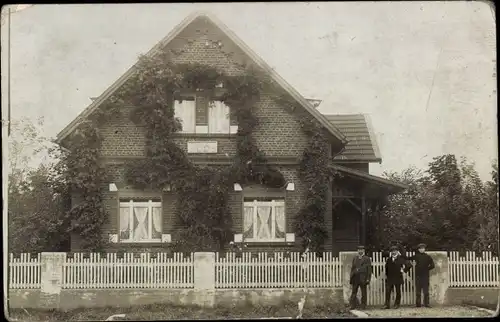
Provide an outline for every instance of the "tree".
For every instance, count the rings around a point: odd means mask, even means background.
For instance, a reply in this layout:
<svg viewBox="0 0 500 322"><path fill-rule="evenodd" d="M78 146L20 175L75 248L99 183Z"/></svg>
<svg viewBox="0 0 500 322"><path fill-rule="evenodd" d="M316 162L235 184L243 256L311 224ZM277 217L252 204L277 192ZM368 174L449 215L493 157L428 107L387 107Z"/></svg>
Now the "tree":
<svg viewBox="0 0 500 322"><path fill-rule="evenodd" d="M390 179L408 184L410 188L405 192L388 197L382 206L369 212L374 233L371 240L381 247L386 247L391 243L396 243L411 248L421 242L425 242L432 249L466 250L479 249L492 249L492 241L498 240L498 233L496 228L498 224L497 211L497 197L498 185L494 186L499 172L493 173L494 180L486 185L481 181L472 163L463 158L458 163L454 155L445 155L434 158L425 172L410 168L400 173L384 173Z"/></svg>
<svg viewBox="0 0 500 322"><path fill-rule="evenodd" d="M21 121L13 123L13 131L9 141L10 151L9 160L10 168L8 182L8 196L9 200L8 217L9 228L8 232L9 244L9 252L34 252L62 250L67 240L67 234L65 233L67 222L66 216L67 196L59 191L64 191L59 188L61 184L54 175L54 167L56 163L50 161L50 157L57 158L56 150L51 149L49 141L40 134L40 128L43 124L43 120L39 120L37 125L33 124L28 118Z"/></svg>
<svg viewBox="0 0 500 322"><path fill-rule="evenodd" d="M499 246L499 242L498 197L498 164L496 160L492 165L491 175L492 179L484 184L484 206L478 218L478 235L473 247L477 250L489 250L498 255Z"/></svg>

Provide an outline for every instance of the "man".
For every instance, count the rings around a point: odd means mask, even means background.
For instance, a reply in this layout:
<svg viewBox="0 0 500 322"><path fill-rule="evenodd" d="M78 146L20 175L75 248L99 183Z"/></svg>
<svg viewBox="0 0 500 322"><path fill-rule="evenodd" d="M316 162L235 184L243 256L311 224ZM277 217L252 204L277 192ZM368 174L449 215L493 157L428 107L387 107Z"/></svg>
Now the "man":
<svg viewBox="0 0 500 322"><path fill-rule="evenodd" d="M423 291L424 297L424 307L430 307L429 302L429 276L430 270L434 269L435 266L432 257L426 253L426 245L422 243L418 245L418 253L408 259L414 261L415 261L415 277L416 299L416 307L421 307L421 294Z"/></svg>
<svg viewBox="0 0 500 322"><path fill-rule="evenodd" d="M350 300L351 309L355 309L357 302L357 297L358 289L361 289L361 307L362 309L366 308L367 300L367 286L370 282L372 271L372 266L370 257L365 255L365 250L364 246L358 246L357 249L358 254L353 259L350 277L350 283L352 286L352 292Z"/></svg>
<svg viewBox="0 0 500 322"><path fill-rule="evenodd" d="M401 286L404 282L403 277L403 271L404 273L408 272L411 267L409 261L402 257L395 245L390 248L390 255L386 262L385 266L386 278L386 285L385 304L384 308L389 310L390 306L390 300L393 288L395 289L396 295L395 303L394 304L394 308L399 308L401 300Z"/></svg>

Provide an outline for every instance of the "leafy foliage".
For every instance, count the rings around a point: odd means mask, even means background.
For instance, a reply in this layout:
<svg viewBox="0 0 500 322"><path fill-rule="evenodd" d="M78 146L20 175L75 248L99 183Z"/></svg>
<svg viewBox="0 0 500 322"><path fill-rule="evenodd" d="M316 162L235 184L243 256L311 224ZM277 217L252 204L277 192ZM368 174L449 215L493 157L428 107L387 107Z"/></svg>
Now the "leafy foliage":
<svg viewBox="0 0 500 322"><path fill-rule="evenodd" d="M155 57L142 57L135 75L127 86L128 91L124 96L137 107L132 113L130 118L135 124L146 126L146 159L129 163L126 168L126 179L128 184L141 188L163 189L169 185L181 194L177 207L177 217L184 228L178 247L193 250L219 250L231 240L231 216L227 202L229 192L234 182L246 183L254 182L270 186L284 186L284 177L268 165L265 157L258 148L252 136L257 120L253 113L253 107L265 85L265 81L261 80L252 70L241 76L228 76L212 67L199 64L171 64L168 53L162 53ZM201 92L211 100L216 97L227 104L238 121L237 144L237 154L230 167L219 169L195 166L173 140L173 134L182 129L179 120L174 117L175 113L173 103L175 95L182 90ZM216 87L222 83L224 90L218 94Z"/></svg>
<svg viewBox="0 0 500 322"><path fill-rule="evenodd" d="M391 243L398 243L411 249L421 242L425 242L431 249L474 250L480 251L485 250L498 251L498 208L497 197L498 185L494 183L498 175L494 164L493 180L485 183L481 181L473 165L468 163L464 158L458 163L454 155L444 155L434 159L429 165L429 169L424 173L413 168L407 170L400 174L394 173L386 174L390 179L410 184L410 189L401 194L391 196L383 204L370 210L372 236L370 241L383 249Z"/></svg>
<svg viewBox="0 0 500 322"><path fill-rule="evenodd" d="M50 159L50 142L40 134L40 128L43 124L43 119L38 120L38 124L35 124L28 119L24 119L13 123L12 134L9 138L9 147L10 153L9 157L8 194L8 240L9 252L19 253L24 252L63 251L67 245L68 237L65 230L66 220L66 208L68 200L66 195L58 193L59 182L53 180L53 164ZM33 167L35 161L41 161L37 168Z"/></svg>
<svg viewBox="0 0 500 322"><path fill-rule="evenodd" d="M305 185L306 189L306 198L304 206L299 212L295 222L295 228L298 236L302 238L304 248L309 241L311 251L321 251L328 234L325 224L325 217L326 207L329 201L328 196L328 190L333 178L338 173L330 167L329 145L320 125L313 120L307 119L302 122L302 128L309 138L309 142L303 154L299 170L300 179Z"/></svg>

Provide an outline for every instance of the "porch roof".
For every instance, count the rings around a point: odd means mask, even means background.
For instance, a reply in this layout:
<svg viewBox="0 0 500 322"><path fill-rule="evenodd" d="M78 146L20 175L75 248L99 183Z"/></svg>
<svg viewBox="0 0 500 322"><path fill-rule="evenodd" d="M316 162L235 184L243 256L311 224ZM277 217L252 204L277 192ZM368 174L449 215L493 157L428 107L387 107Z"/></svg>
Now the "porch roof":
<svg viewBox="0 0 500 322"><path fill-rule="evenodd" d="M367 188L372 191L377 190L383 189L385 194L393 194L398 193L409 188L408 185L380 177L358 170L339 165L334 163L332 166L335 169L346 175L360 180L368 184Z"/></svg>

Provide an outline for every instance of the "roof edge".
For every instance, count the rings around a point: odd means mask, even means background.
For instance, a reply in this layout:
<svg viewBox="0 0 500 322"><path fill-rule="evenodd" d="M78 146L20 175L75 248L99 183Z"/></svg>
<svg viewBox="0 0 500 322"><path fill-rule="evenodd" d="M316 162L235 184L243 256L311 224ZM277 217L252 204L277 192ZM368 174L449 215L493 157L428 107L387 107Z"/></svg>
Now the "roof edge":
<svg viewBox="0 0 500 322"><path fill-rule="evenodd" d="M367 127L370 138L371 142L372 140L372 145L376 158L379 159L378 163L382 163L382 159L377 140L375 134L374 129L372 125L371 118L369 114L363 114Z"/></svg>
<svg viewBox="0 0 500 322"><path fill-rule="evenodd" d="M335 164L332 164L332 167L337 170L343 172L356 176L369 181L372 181L388 186L402 190L405 190L409 188L409 186L405 184L397 182L360 171L355 169L353 169Z"/></svg>

